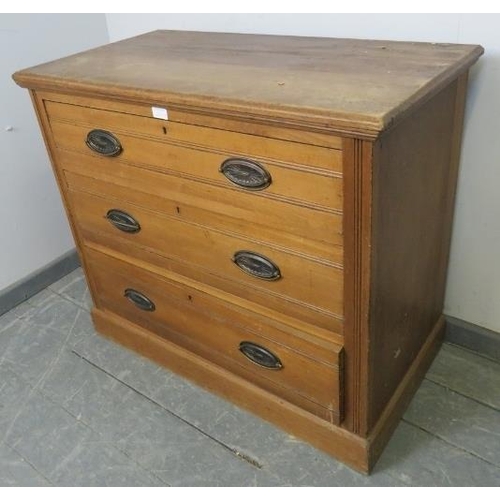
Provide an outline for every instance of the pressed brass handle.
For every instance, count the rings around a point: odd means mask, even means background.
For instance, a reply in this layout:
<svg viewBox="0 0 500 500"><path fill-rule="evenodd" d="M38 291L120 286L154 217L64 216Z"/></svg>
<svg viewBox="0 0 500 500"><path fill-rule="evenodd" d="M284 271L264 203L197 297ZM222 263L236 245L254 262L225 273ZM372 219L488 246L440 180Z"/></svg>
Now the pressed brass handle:
<svg viewBox="0 0 500 500"><path fill-rule="evenodd" d="M246 251L237 251L234 255L232 260L241 270L250 275L263 280L274 281L281 278L281 273L279 267L266 257L254 252Z"/></svg>
<svg viewBox="0 0 500 500"><path fill-rule="evenodd" d="M122 151L122 147L120 141L109 131L98 129L92 129L87 135L86 144L90 149L99 154L105 156L118 156Z"/></svg>
<svg viewBox="0 0 500 500"><path fill-rule="evenodd" d="M124 296L137 307L145 311L151 312L155 310L155 305L153 301L139 291L129 288L124 291Z"/></svg>
<svg viewBox="0 0 500 500"><path fill-rule="evenodd" d="M252 160L241 158L229 158L222 163L220 167L220 171L229 181L238 186L250 190L261 190L266 188L271 184L272 180L270 173L260 164Z"/></svg>
<svg viewBox="0 0 500 500"><path fill-rule="evenodd" d="M239 346L239 350L251 361L257 364L262 367L269 369L278 370L283 368L281 361L276 355L267 349L257 344L246 341L242 341Z"/></svg>
<svg viewBox="0 0 500 500"><path fill-rule="evenodd" d="M106 219L114 226L118 229L124 232L131 233L136 233L140 231L141 227L138 221L134 217L127 213L121 210L117 209L110 209L106 215Z"/></svg>

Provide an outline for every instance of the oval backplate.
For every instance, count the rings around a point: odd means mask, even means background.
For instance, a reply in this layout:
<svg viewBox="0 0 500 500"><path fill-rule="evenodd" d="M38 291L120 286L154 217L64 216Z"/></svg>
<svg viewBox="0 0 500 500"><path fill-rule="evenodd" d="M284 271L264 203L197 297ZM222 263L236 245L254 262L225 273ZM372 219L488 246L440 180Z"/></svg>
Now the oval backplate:
<svg viewBox="0 0 500 500"><path fill-rule="evenodd" d="M221 163L220 171L229 181L238 186L250 190L261 190L266 188L271 184L272 180L270 173L260 164L252 160L241 158L230 158Z"/></svg>
<svg viewBox="0 0 500 500"><path fill-rule="evenodd" d="M93 151L104 156L118 156L122 151L122 147L120 142L111 132L100 129L93 129L87 134L86 145Z"/></svg>
<svg viewBox="0 0 500 500"><path fill-rule="evenodd" d="M235 253L233 257L233 261L241 270L250 275L257 278L270 281L274 281L281 278L281 273L279 267L266 257L254 252L242 250Z"/></svg>
<svg viewBox="0 0 500 500"><path fill-rule="evenodd" d="M249 360L258 365L265 368L269 369L278 370L283 368L281 361L276 355L267 349L257 344L248 341L244 341L239 344L239 349Z"/></svg>

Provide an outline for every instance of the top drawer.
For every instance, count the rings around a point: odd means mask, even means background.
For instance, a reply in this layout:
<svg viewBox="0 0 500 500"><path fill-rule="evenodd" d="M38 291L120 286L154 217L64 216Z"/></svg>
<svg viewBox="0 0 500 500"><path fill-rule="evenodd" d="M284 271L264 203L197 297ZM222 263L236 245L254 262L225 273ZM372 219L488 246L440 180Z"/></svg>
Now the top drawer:
<svg viewBox="0 0 500 500"><path fill-rule="evenodd" d="M135 136L145 136L164 142L181 143L244 156L267 159L308 168L326 170L331 172L340 173L342 165L342 154L340 149L318 146L292 141L287 141L244 133L188 124L142 116L51 101L45 101L45 106L51 122L59 121L85 125L89 128L105 129L112 132L129 134Z"/></svg>
<svg viewBox="0 0 500 500"><path fill-rule="evenodd" d="M342 179L323 170L320 174L282 164L278 165L276 160L264 160L255 155L243 157L235 152L229 153L192 146L188 147L172 141L160 141L114 131L111 135L107 131L84 125L73 125L67 122L52 121L51 126L63 169L69 166L64 156L71 154L80 156L80 163L106 168L135 167L168 175L170 177L188 179L223 188L230 197L230 192L250 193L254 196L314 208L339 214L342 209ZM87 144L90 133L92 147L103 150L117 147L119 152L114 156L94 152Z"/></svg>
<svg viewBox="0 0 500 500"><path fill-rule="evenodd" d="M75 154L80 155L83 162L104 167L135 166L140 168L163 173L173 177L193 180L224 188L228 196L229 191L248 192L255 196L312 208L339 215L343 208L342 176L340 171L342 152L336 149L181 123L51 101L45 101L45 106L49 115L54 139L60 155Z"/></svg>

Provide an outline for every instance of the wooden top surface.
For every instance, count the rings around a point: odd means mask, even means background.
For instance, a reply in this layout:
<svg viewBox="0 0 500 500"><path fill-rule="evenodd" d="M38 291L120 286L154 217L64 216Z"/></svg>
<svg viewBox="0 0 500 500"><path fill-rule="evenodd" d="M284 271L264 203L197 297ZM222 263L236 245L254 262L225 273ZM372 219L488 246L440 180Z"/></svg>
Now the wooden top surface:
<svg viewBox="0 0 500 500"><path fill-rule="evenodd" d="M56 90L109 97L158 105L187 106L196 110L232 114L243 113L258 118L271 115L274 119L298 125L320 127L375 135L423 99L433 94L475 62L483 52L482 47L475 45L440 44L343 39L169 31L156 31L17 72L13 77L17 83L27 88Z"/></svg>

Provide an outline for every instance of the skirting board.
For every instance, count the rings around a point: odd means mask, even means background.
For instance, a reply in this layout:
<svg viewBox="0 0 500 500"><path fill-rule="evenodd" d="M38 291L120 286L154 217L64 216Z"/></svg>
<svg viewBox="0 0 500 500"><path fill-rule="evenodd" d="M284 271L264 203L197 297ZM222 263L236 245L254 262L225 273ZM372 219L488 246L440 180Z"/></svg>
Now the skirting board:
<svg viewBox="0 0 500 500"><path fill-rule="evenodd" d="M0 316L17 305L28 299L56 281L68 274L80 266L80 262L76 250L70 250L61 256L40 269L34 272L5 289L0 291Z"/></svg>
<svg viewBox="0 0 500 500"><path fill-rule="evenodd" d="M474 324L452 317L446 316L446 325L445 342L446 342L466 348L490 359L500 362L500 333L495 332Z"/></svg>

